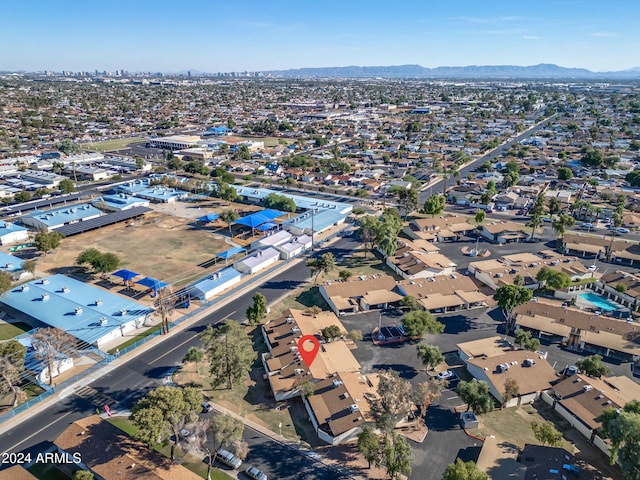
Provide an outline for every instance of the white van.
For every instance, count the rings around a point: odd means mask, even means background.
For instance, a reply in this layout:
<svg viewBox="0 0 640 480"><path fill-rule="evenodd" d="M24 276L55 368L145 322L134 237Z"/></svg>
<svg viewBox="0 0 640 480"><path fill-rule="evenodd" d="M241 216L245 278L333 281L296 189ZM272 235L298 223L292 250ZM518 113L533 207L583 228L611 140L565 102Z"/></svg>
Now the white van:
<svg viewBox="0 0 640 480"><path fill-rule="evenodd" d="M242 461L230 452L221 448L217 453L217 460L226 465L232 468L236 469L240 467L242 463Z"/></svg>

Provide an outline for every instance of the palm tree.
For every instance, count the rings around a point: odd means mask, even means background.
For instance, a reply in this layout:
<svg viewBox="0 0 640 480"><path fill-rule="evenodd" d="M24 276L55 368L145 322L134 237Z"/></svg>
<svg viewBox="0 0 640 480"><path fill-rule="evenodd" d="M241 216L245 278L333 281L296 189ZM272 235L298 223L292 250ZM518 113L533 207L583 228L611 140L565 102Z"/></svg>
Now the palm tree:
<svg viewBox="0 0 640 480"><path fill-rule="evenodd" d="M561 213L552 223L552 227L558 236L558 248L562 249L564 242L564 235L567 228L572 227L575 223L575 219L567 214Z"/></svg>

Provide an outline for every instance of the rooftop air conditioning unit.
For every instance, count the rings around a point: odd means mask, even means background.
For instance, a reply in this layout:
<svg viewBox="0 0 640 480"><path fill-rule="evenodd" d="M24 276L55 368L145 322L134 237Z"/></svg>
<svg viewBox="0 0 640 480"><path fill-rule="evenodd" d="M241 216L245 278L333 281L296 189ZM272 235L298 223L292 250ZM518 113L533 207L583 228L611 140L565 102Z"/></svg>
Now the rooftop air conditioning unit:
<svg viewBox="0 0 640 480"><path fill-rule="evenodd" d="M47 279L43 279L41 282L41 284L45 285L49 284L49 280Z"/></svg>
<svg viewBox="0 0 640 480"><path fill-rule="evenodd" d="M593 389L594 388L590 385L586 385L583 387L584 391L589 391Z"/></svg>
<svg viewBox="0 0 640 480"><path fill-rule="evenodd" d="M77 315L77 316L81 315L83 311L82 307L76 307L75 310L75 315Z"/></svg>
<svg viewBox="0 0 640 480"><path fill-rule="evenodd" d="M28 291L29 291L29 286L25 284L26 285L22 285L21 291L25 292Z"/></svg>
<svg viewBox="0 0 640 480"><path fill-rule="evenodd" d="M127 309L121 309L120 312L121 316L123 316L127 315Z"/></svg>
<svg viewBox="0 0 640 480"><path fill-rule="evenodd" d="M343 385L343 382L340 380L338 380L334 379L333 381L333 385L336 387Z"/></svg>
<svg viewBox="0 0 640 480"><path fill-rule="evenodd" d="M62 293L68 293L70 292L70 288L68 286L64 286L62 289Z"/></svg>
<svg viewBox="0 0 640 480"><path fill-rule="evenodd" d="M96 299L95 301L95 305L98 306L102 305L103 303L104 302L100 299Z"/></svg>
<svg viewBox="0 0 640 480"><path fill-rule="evenodd" d="M44 302L49 300L49 294L47 293L43 293L41 296L41 300Z"/></svg>
<svg viewBox="0 0 640 480"><path fill-rule="evenodd" d="M103 326L107 325L108 321L109 320L105 317L101 317L100 320L100 325Z"/></svg>
<svg viewBox="0 0 640 480"><path fill-rule="evenodd" d="M359 406L356 404L351 404L349 407L349 409L352 413L355 412L359 411Z"/></svg>

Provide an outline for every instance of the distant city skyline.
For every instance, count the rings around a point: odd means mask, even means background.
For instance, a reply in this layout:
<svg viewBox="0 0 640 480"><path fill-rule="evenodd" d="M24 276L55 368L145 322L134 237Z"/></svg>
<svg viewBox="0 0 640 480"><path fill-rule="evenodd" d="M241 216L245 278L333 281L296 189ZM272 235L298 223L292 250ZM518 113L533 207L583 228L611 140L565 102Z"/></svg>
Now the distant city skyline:
<svg viewBox="0 0 640 480"><path fill-rule="evenodd" d="M417 64L426 67L480 65L531 65L551 63L566 67L579 67L598 72L629 69L640 66L640 32L637 28L640 6L638 0L518 0L494 0L482 2L476 0L383 2L378 0L328 0L323 3L287 0L239 0L234 2L143 0L89 2L76 0L10 2L4 5L0 25L0 70L106 71L199 72L263 71L311 67L400 65Z"/></svg>

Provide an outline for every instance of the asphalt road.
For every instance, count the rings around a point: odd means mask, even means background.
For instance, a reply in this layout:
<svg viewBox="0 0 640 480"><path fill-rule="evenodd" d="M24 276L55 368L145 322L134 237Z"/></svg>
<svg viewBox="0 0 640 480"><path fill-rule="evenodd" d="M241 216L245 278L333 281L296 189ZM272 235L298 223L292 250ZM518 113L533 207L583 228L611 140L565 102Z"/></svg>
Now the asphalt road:
<svg viewBox="0 0 640 480"><path fill-rule="evenodd" d="M170 369L181 364L181 360L189 347L200 345L198 335L210 324L229 318L243 318L245 310L252 302L251 298L257 290L264 294L269 303L281 297L285 291L296 288L310 279L309 270L304 263L300 263L260 285L227 305L216 310L184 330L168 337L156 346L138 354L128 362L116 368L99 379L84 386L81 396L73 394L51 405L45 410L26 419L0 436L0 443L3 451L10 452L28 451L37 452L47 448L56 437L72 422L95 412L99 408L108 403L114 411L128 409L138 400L160 384ZM298 479L302 471L306 472L303 478L316 479L340 478L335 471L297 451L267 438L257 432L245 429L245 437L252 447L246 462L262 469L272 478L287 479ZM355 241L349 238L337 240L329 249L338 259L351 251L356 245Z"/></svg>
<svg viewBox="0 0 640 480"><path fill-rule="evenodd" d="M553 118L555 115L546 119L535 126L510 140L495 149L489 153L475 160L459 170L459 178L464 178L477 169L479 165L488 160L492 160L499 157L508 150L515 143L519 142L532 136L543 128L545 123ZM421 206L431 194L440 193L442 189L443 178L431 184L428 188L420 192L419 203ZM452 180L453 179L449 179L449 185Z"/></svg>

